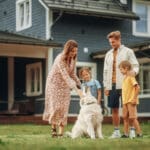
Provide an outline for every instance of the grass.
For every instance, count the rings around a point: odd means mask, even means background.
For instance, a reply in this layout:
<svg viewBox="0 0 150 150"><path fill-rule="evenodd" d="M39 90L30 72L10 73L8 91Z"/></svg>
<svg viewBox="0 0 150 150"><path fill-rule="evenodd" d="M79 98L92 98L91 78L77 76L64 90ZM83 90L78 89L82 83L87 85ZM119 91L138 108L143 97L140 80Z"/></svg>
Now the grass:
<svg viewBox="0 0 150 150"><path fill-rule="evenodd" d="M82 150L121 150L135 150L133 149L140 150L148 150L150 147L150 136L149 123L142 123L141 125L143 132L143 138L136 138L132 140L130 139L108 139L108 138L111 134L113 130L113 129L112 125L103 125L103 131L104 139L102 140L98 139L94 140L92 140L88 138L80 138L73 140L69 138L51 138L49 133L50 131L50 127L46 125L36 125L32 124L16 125L0 125L0 150L77 150L75 149ZM65 130L71 130L72 126L73 125L68 125Z"/></svg>

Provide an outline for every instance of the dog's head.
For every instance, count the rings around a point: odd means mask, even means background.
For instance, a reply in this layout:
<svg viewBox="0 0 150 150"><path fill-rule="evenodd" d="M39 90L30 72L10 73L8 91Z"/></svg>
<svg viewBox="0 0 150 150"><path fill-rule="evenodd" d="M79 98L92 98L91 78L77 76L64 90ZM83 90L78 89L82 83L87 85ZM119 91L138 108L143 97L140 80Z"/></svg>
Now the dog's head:
<svg viewBox="0 0 150 150"><path fill-rule="evenodd" d="M93 96L91 95L90 88L85 89L87 90L81 91L80 89L80 96L79 94L80 98L80 104L81 106L85 105L94 104L92 103L97 103L97 99Z"/></svg>

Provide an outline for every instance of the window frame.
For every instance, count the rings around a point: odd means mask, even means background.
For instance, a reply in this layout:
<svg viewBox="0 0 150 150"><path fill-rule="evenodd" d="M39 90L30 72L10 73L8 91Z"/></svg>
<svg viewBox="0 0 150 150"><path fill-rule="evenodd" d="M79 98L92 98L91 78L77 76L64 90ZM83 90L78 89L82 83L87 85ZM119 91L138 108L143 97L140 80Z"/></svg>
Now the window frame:
<svg viewBox="0 0 150 150"><path fill-rule="evenodd" d="M133 35L141 37L150 37L150 19L149 20L148 18L150 18L150 6L150 2L143 1L139 0L137 1L133 0L132 8L133 12L137 13L136 12L136 4L139 3L143 4L148 6L147 18L148 21L147 22L147 33L137 32L136 29L136 21L133 21L132 23Z"/></svg>
<svg viewBox="0 0 150 150"><path fill-rule="evenodd" d="M144 64L141 64L140 66L140 70L138 80L140 87L140 91L143 91L143 84L145 84L141 81L143 81L143 71L145 70L149 70L150 72L150 65L144 66ZM145 93L141 92L139 95L139 98L149 98L150 97L150 93ZM150 89L149 88L149 90L150 90Z"/></svg>
<svg viewBox="0 0 150 150"><path fill-rule="evenodd" d="M16 3L16 31L20 31L28 28L32 26L32 0L17 0ZM22 13L24 13L23 18L23 24L21 27L21 21L20 17L21 19L20 6L21 5L23 4L24 8L24 12ZM27 12L25 11L27 11L26 7L26 3L29 2L29 14L27 14ZM27 15L29 16L28 24L27 21Z"/></svg>
<svg viewBox="0 0 150 150"><path fill-rule="evenodd" d="M42 85L43 85L42 78L43 80L42 73L42 63L40 62L35 62L37 63L27 64L26 67L26 96L38 96L42 94L43 90ZM34 89L37 89L37 85L39 81L39 91L38 90L34 90L32 93L31 89L32 89L31 85L32 87L31 83L31 79L30 70L33 69L35 73L34 76ZM38 82L37 80L37 76L36 69L39 68L39 74L40 72L39 76L39 80Z"/></svg>

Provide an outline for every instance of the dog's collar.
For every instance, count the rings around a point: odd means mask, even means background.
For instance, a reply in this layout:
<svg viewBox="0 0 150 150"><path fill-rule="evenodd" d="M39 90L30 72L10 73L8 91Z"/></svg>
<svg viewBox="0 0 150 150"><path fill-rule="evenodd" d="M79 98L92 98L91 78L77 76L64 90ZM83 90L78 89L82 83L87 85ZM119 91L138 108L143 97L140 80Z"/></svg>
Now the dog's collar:
<svg viewBox="0 0 150 150"><path fill-rule="evenodd" d="M95 103L97 102L89 102L91 103L87 103L86 105L90 105Z"/></svg>

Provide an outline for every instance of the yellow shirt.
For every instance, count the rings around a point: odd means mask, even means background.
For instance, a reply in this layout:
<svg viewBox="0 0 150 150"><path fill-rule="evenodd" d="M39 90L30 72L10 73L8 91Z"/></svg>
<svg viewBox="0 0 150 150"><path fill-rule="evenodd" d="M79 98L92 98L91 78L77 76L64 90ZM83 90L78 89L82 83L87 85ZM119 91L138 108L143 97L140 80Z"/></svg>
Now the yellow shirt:
<svg viewBox="0 0 150 150"><path fill-rule="evenodd" d="M128 76L124 78L122 85L122 98L123 104L126 104L132 101L134 97L135 93L135 89L134 86L138 84L135 78L136 77ZM136 99L137 105L139 103L138 98Z"/></svg>

